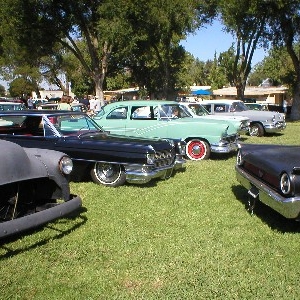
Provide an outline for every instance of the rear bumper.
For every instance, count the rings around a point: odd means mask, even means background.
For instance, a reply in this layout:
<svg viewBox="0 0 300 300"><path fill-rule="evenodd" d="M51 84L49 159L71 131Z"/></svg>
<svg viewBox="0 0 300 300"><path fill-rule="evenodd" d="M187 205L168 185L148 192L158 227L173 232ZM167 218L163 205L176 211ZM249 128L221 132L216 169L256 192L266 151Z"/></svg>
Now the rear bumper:
<svg viewBox="0 0 300 300"><path fill-rule="evenodd" d="M294 197L286 198L281 195L266 185L237 166L236 167L236 176L239 183L247 189L249 194L253 196L254 193L256 198L276 211L282 215L287 218L294 219L298 219L300 212L300 197ZM253 186L255 191L253 194Z"/></svg>
<svg viewBox="0 0 300 300"><path fill-rule="evenodd" d="M81 197L72 195L70 200L62 203L56 204L44 210L38 212L8 221L0 223L0 239L16 234L20 233L27 230L35 228L52 221L65 216L79 209L82 205Z"/></svg>

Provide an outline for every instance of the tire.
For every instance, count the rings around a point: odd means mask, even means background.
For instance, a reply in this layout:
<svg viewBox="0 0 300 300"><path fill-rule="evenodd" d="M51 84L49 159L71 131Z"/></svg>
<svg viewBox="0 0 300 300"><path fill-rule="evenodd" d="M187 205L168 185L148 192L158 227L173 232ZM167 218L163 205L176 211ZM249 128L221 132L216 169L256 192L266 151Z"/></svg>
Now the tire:
<svg viewBox="0 0 300 300"><path fill-rule="evenodd" d="M263 126L259 123L254 123L250 125L249 131L249 135L251 136L255 136L260 137L264 135L264 130Z"/></svg>
<svg viewBox="0 0 300 300"><path fill-rule="evenodd" d="M208 143L204 141L197 139L193 139L189 141L188 140L186 147L186 155L189 159L194 160L201 160L208 159L210 156L210 147Z"/></svg>
<svg viewBox="0 0 300 300"><path fill-rule="evenodd" d="M96 162L91 170L91 177L94 183L101 184L105 186L116 187L120 186L124 184L126 180L126 175L121 165L116 164L104 163Z"/></svg>

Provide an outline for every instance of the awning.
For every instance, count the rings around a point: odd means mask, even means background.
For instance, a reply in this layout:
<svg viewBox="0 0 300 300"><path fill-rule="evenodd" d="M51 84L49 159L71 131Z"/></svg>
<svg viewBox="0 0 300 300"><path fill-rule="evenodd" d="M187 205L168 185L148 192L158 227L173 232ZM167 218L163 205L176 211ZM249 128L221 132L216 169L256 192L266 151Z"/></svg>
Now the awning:
<svg viewBox="0 0 300 300"><path fill-rule="evenodd" d="M211 92L208 90L198 89L200 90L197 90L191 91L191 94L194 95L211 95Z"/></svg>

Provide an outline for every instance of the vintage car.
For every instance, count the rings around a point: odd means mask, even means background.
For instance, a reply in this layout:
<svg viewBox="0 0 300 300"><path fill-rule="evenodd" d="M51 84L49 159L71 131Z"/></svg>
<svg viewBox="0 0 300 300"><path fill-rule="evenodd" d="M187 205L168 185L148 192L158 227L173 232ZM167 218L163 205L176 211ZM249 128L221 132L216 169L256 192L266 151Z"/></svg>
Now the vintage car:
<svg viewBox="0 0 300 300"><path fill-rule="evenodd" d="M26 108L25 104L20 102L11 102L3 101L5 102L0 102L0 111L4 111L17 110L25 110Z"/></svg>
<svg viewBox="0 0 300 300"><path fill-rule="evenodd" d="M245 134L249 132L249 129L250 121L248 117L236 116L225 116L221 114L211 114L198 102L179 102L179 104L188 110L188 111L192 116L194 118L214 119L219 120L226 120L233 123L233 126L236 126L237 130L237 132L241 134Z"/></svg>
<svg viewBox="0 0 300 300"><path fill-rule="evenodd" d="M80 197L70 194L69 182L68 179L73 167L72 161L69 156L57 151L32 148L23 148L15 143L4 141L0 141L1 152L0 153L1 164L0 173L0 191L1 195L0 204L0 238L7 237L42 225L49 222L67 215L79 209L82 205Z"/></svg>
<svg viewBox="0 0 300 300"><path fill-rule="evenodd" d="M57 110L58 108L59 103L44 103L46 104L42 104L37 107L38 110ZM73 111L88 112L88 108L84 104L80 103L71 103L71 110Z"/></svg>
<svg viewBox="0 0 300 300"><path fill-rule="evenodd" d="M236 165L235 169L238 182L247 189L250 199L261 201L285 217L298 220L300 216L300 146L270 145L248 144L241 144L238 152Z"/></svg>
<svg viewBox="0 0 300 300"><path fill-rule="evenodd" d="M206 159L210 157L211 152L220 153L229 153L237 150L237 143L238 137L237 128L233 126L230 122L224 120L204 119L195 119L175 101L151 100L134 100L130 101L122 101L109 104L103 107L93 119L104 129L117 134L129 136L182 139L187 143L186 150L186 155L190 160L197 160Z"/></svg>
<svg viewBox="0 0 300 300"><path fill-rule="evenodd" d="M250 119L250 123L249 136L263 136L267 133L275 133L280 132L286 128L285 115L281 113L269 111L262 111L250 110L245 104L245 103L239 100L218 99L216 100L205 100L200 103L212 114L217 114L248 117Z"/></svg>
<svg viewBox="0 0 300 300"><path fill-rule="evenodd" d="M55 150L64 152L72 158L74 165L74 170L71 178L77 181L90 177L96 183L114 187L122 185L125 181L133 183L145 183L154 178L169 178L174 170L183 168L185 149L185 143L181 141L135 138L122 137L111 135L100 128L95 121L85 114L80 112L45 110L27 110L27 111L0 113L0 119L5 124L0 123L0 139L11 141L25 147L36 147Z"/></svg>

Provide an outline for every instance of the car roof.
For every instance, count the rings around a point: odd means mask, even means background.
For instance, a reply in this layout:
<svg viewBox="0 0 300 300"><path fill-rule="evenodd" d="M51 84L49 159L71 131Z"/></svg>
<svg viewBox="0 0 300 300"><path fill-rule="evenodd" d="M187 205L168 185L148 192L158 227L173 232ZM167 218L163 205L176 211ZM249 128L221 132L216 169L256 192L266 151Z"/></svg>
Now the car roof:
<svg viewBox="0 0 300 300"><path fill-rule="evenodd" d="M120 104L134 106L150 105L154 105L171 104L177 104L179 103L175 101L165 100L129 100L127 101L119 101L108 104L106 105L109 106L119 106Z"/></svg>
<svg viewBox="0 0 300 300"><path fill-rule="evenodd" d="M4 101L0 101L1 106L2 105L6 105L4 104L9 105L21 105L25 103L21 102L12 102Z"/></svg>
<svg viewBox="0 0 300 300"><path fill-rule="evenodd" d="M241 100L237 100L225 99L215 99L213 100L204 100L201 102L199 103L207 104L212 103L216 103L231 104L235 102L242 102Z"/></svg>

